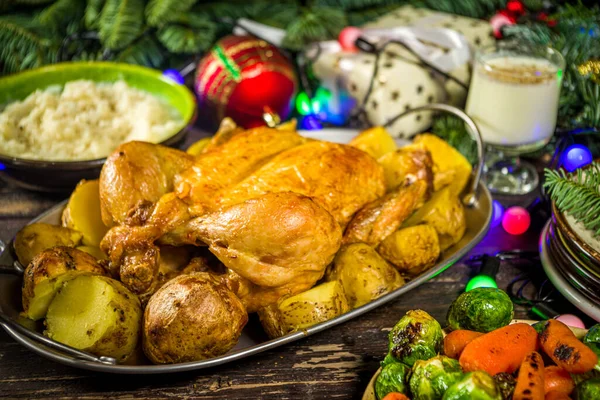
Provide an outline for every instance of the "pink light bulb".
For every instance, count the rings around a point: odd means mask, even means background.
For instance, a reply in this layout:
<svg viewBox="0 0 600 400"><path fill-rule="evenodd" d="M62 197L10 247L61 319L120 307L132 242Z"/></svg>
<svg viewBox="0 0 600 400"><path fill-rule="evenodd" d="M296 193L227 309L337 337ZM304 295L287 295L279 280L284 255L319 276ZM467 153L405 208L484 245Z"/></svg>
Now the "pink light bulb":
<svg viewBox="0 0 600 400"><path fill-rule="evenodd" d="M531 219L529 213L526 209L522 207L515 206L507 209L504 214L502 220L502 225L506 232L512 235L518 235L522 234L527 231L530 225Z"/></svg>

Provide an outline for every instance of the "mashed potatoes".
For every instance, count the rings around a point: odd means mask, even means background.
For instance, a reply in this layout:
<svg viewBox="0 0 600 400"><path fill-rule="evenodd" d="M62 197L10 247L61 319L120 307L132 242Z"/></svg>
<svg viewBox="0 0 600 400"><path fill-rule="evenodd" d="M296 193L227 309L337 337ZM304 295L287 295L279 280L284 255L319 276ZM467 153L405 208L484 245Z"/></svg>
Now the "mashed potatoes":
<svg viewBox="0 0 600 400"><path fill-rule="evenodd" d="M38 90L23 100L8 105L0 115L0 154L29 159L60 161L88 160L107 157L113 149L123 142L138 140L158 143L173 135L183 126L183 122L175 110L150 94L130 87L123 81L112 83L97 83L86 80L68 82L62 91L60 87L50 87L43 91Z"/></svg>

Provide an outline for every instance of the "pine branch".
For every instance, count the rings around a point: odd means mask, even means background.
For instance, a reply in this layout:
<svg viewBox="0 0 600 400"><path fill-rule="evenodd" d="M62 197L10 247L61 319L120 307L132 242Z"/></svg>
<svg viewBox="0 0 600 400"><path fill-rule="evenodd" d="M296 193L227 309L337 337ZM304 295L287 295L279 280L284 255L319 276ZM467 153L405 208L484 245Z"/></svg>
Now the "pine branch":
<svg viewBox="0 0 600 400"><path fill-rule="evenodd" d="M595 237L600 235L600 163L594 162L589 169L586 169L585 173L579 168L576 173L567 174L564 170L555 171L547 169L545 171L545 181L544 185L546 192L555 203L558 208L561 212L567 212L584 225L588 229L594 232Z"/></svg>
<svg viewBox="0 0 600 400"><path fill-rule="evenodd" d="M406 0L316 0L314 3L315 6L321 6L330 7L343 10L360 10L369 8L373 8L372 9L391 5L397 7L410 2Z"/></svg>
<svg viewBox="0 0 600 400"><path fill-rule="evenodd" d="M41 24L46 28L56 32L65 33L69 25L73 23L79 23L83 15L85 3L81 0L58 0L51 5L43 9L37 16Z"/></svg>
<svg viewBox="0 0 600 400"><path fill-rule="evenodd" d="M100 17L99 26L100 28L99 33L101 41L106 48L113 50L117 50L126 47L134 41L141 34L144 23L144 0L107 0Z"/></svg>
<svg viewBox="0 0 600 400"><path fill-rule="evenodd" d="M33 19L29 16L11 15L0 17L0 44L0 63L3 67L4 72L11 73L37 67L52 61L56 53L56 44L44 34L44 29L39 25L38 21Z"/></svg>
<svg viewBox="0 0 600 400"><path fill-rule="evenodd" d="M173 53L197 53L208 49L212 44L215 38L216 27L214 22L203 15L187 12L178 16L178 17L159 29L157 33L157 37L163 46Z"/></svg>
<svg viewBox="0 0 600 400"><path fill-rule="evenodd" d="M165 59L165 52L156 41L155 39L148 35L145 35L121 51L114 59L114 61L142 65L154 68L160 67L163 63Z"/></svg>
<svg viewBox="0 0 600 400"><path fill-rule="evenodd" d="M347 13L348 23L353 26L359 26L371 21L392 11L398 8L398 4L390 4L388 5L378 6L370 8L357 10L351 10Z"/></svg>
<svg viewBox="0 0 600 400"><path fill-rule="evenodd" d="M429 0L415 0L415 5L438 11L465 16L473 18L488 18L493 15L499 10L505 8L506 0L453 0L449 1Z"/></svg>
<svg viewBox="0 0 600 400"><path fill-rule="evenodd" d="M327 7L314 7L304 12L302 16L292 23L287 30L286 35L284 39L283 46L293 50L300 50L309 43L316 41L331 39L337 37L340 31L347 25L347 20L343 11Z"/></svg>
<svg viewBox="0 0 600 400"><path fill-rule="evenodd" d="M84 16L84 23L86 28L90 30L96 30L99 26L99 21L102 10L105 4L105 0L87 0Z"/></svg>
<svg viewBox="0 0 600 400"><path fill-rule="evenodd" d="M195 4L197 0L150 0L146 7L145 11L146 19L149 25L153 27L158 27L166 23L176 20L178 16L190 10L191 7Z"/></svg>

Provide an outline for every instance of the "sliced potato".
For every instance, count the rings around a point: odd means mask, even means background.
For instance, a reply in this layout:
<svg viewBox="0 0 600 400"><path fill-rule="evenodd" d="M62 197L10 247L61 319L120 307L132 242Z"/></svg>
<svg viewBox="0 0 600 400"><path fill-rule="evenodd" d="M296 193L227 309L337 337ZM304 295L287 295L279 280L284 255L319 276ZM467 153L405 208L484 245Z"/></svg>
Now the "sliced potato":
<svg viewBox="0 0 600 400"><path fill-rule="evenodd" d="M98 247L108 228L102 221L98 180L82 180L77 186L71 195L67 205L62 215L62 226L76 230L83 234L83 245Z"/></svg>
<svg viewBox="0 0 600 400"><path fill-rule="evenodd" d="M296 131L297 127L297 119L293 118L289 120L278 125L277 125L275 129L279 130L290 131Z"/></svg>
<svg viewBox="0 0 600 400"><path fill-rule="evenodd" d="M114 357L120 362L126 360L128 356L132 354L138 343L142 317L142 310L138 298L119 282L107 277L95 275L80 275L64 283L50 304L45 322L46 328L44 334L54 340L97 355Z"/></svg>
<svg viewBox="0 0 600 400"><path fill-rule="evenodd" d="M432 173L433 162L430 153L422 147L412 146L406 146L395 151L386 154L377 160L383 166L386 185L386 189L388 192L405 183L413 183L417 180L422 180L426 182L431 189L433 186L433 171Z"/></svg>
<svg viewBox="0 0 600 400"><path fill-rule="evenodd" d="M85 252L91 255L97 259L100 260L106 260L108 259L106 254L98 247L92 246L78 246L77 249Z"/></svg>
<svg viewBox="0 0 600 400"><path fill-rule="evenodd" d="M403 227L407 227L422 224L427 224L433 227L438 234L440 250L443 251L455 244L463 237L466 229L466 219L463 205L453 190L450 186L434 193L429 201L407 220L404 222Z"/></svg>
<svg viewBox="0 0 600 400"><path fill-rule="evenodd" d="M144 353L151 361L158 364L186 362L214 357L224 354L235 346L248 319L246 310L241 302L219 277L203 272L177 276L165 284L150 299L144 313L143 344Z"/></svg>
<svg viewBox="0 0 600 400"><path fill-rule="evenodd" d="M383 127L379 126L365 130L354 138L352 140L349 145L364 151L376 159L378 159L384 155L397 149L397 146L394 139L390 135Z"/></svg>
<svg viewBox="0 0 600 400"><path fill-rule="evenodd" d="M211 141L211 138L203 138L190 145L186 151L189 154L196 156L202 153L207 146Z"/></svg>
<svg viewBox="0 0 600 400"><path fill-rule="evenodd" d="M49 304L63 283L82 273L100 275L107 275L105 269L99 264L95 258L83 251L69 247L55 247L43 251L35 257L25 270L23 278L22 298L23 314L28 318L35 320L43 318L46 314Z"/></svg>
<svg viewBox="0 0 600 400"><path fill-rule="evenodd" d="M72 229L43 223L35 223L26 226L17 233L14 243L15 252L20 263L26 268L35 256L45 250L57 246L63 246L74 247L80 244L82 239L82 234Z"/></svg>
<svg viewBox="0 0 600 400"><path fill-rule="evenodd" d="M444 187L449 185L452 194L458 195L462 192L469 180L472 168L468 160L459 152L445 141L432 134L423 134L415 136L414 143L424 146L431 154L434 165L433 169L434 175L434 190L439 190Z"/></svg>
<svg viewBox="0 0 600 400"><path fill-rule="evenodd" d="M318 285L304 292L295 295L263 308L258 311L259 318L265 331L270 338L274 338L282 336L295 331L301 330L336 317L350 310L344 292L343 288L338 281L332 281Z"/></svg>
<svg viewBox="0 0 600 400"><path fill-rule="evenodd" d="M378 246L377 250L382 257L392 264L401 272L414 276L419 274L433 266L440 255L440 249L438 235L435 229L429 225L424 224L405 228L397 231L389 236Z"/></svg>
<svg viewBox="0 0 600 400"><path fill-rule="evenodd" d="M389 264L369 245L362 243L355 243L341 248L335 257L333 267L327 274L327 281L339 281L344 289L346 297L351 308L357 308L375 299L400 287L404 284L404 280L396 269Z"/></svg>

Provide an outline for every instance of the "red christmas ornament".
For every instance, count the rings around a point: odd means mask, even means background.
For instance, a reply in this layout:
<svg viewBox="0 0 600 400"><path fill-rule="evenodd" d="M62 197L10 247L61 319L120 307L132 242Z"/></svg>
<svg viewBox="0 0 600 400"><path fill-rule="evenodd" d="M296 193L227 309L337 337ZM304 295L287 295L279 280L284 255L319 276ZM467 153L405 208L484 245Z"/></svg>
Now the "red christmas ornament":
<svg viewBox="0 0 600 400"><path fill-rule="evenodd" d="M525 8L524 3L519 0L509 0L506 5L506 10L512 14L517 16L524 15L526 11Z"/></svg>
<svg viewBox="0 0 600 400"><path fill-rule="evenodd" d="M196 75L195 89L199 99L200 112L208 111L220 120L227 116L232 118L241 126L248 128L264 125L263 114L268 111L274 111L284 120L291 110L291 101L296 90L296 78L293 67L277 48L263 40L248 36L227 36L217 42L210 52L198 64Z"/></svg>

